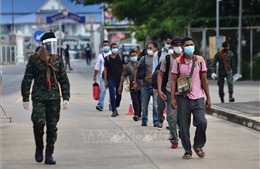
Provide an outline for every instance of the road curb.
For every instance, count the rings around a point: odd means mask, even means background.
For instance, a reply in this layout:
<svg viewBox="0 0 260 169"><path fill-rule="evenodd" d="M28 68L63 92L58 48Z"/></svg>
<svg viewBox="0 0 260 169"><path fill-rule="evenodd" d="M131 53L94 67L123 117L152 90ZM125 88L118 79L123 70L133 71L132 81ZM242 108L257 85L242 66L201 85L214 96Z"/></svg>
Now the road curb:
<svg viewBox="0 0 260 169"><path fill-rule="evenodd" d="M212 105L211 108L206 111L207 114L212 115L219 118L235 123L241 125L248 127L255 130L260 131L260 126L259 117L250 117L246 116L240 112L238 111L229 109L214 105ZM256 120L257 119L259 120Z"/></svg>

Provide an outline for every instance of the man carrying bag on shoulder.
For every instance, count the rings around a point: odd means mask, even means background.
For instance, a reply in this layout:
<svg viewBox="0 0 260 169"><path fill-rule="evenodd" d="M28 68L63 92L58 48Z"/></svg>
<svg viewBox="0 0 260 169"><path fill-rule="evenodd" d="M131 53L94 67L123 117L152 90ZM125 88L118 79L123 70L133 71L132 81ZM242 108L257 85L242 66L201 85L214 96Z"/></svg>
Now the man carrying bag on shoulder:
<svg viewBox="0 0 260 169"><path fill-rule="evenodd" d="M206 75L207 71L206 65L203 57L193 54L195 50L193 39L190 37L186 37L182 39L182 46L184 54L175 60L173 65L172 72L172 87L171 93L172 97L171 105L173 109L177 109L178 115L178 119L180 123L180 128L182 145L185 151L184 155L181 157L184 159L189 159L192 157L192 153L190 139L190 134L191 112L193 115L193 124L196 128L194 140L193 149L197 155L201 158L205 157L205 153L202 149L206 142L206 135L207 121L205 117L205 106L210 109L211 105L208 83ZM190 76L191 87L191 91L186 93L181 94L175 91L179 88L183 86L176 86L178 78L181 78L185 76ZM204 92L206 96L206 101L204 101ZM192 76L191 75L192 68L194 66ZM176 93L176 99L174 98Z"/></svg>

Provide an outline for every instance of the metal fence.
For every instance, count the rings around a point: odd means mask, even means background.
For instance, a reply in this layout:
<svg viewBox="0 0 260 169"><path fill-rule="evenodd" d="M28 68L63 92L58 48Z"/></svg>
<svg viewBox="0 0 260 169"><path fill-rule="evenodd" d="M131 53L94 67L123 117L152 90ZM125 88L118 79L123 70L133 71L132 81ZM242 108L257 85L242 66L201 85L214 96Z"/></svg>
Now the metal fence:
<svg viewBox="0 0 260 169"><path fill-rule="evenodd" d="M259 70L260 65L259 60L260 62L260 40L259 42L260 36L260 26L254 26L250 27L243 27L242 30L241 62L241 66L240 70L244 80L260 80L260 68ZM187 31L190 36L192 36L195 42L196 48L196 53L202 55L208 62L210 64L216 52L216 49L212 49L211 38L216 35L215 28L191 28ZM238 27L221 27L220 30L220 35L225 37L225 40L229 41L230 45L230 50L234 53L237 63L238 49Z"/></svg>
<svg viewBox="0 0 260 169"><path fill-rule="evenodd" d="M4 64L9 63L15 64L16 62L16 60L17 50L15 45L0 45L0 64Z"/></svg>

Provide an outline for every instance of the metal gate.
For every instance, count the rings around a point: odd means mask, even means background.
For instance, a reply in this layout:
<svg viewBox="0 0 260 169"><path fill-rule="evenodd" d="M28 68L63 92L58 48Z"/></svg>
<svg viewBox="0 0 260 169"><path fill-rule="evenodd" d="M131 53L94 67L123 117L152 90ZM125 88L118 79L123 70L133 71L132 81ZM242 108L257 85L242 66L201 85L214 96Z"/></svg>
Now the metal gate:
<svg viewBox="0 0 260 169"><path fill-rule="evenodd" d="M241 73L243 76L243 80L260 80L260 70L259 68L260 64L259 59L260 61L260 47L259 49L260 44L259 40L260 36L259 32L260 28L259 26L252 26L250 27L243 27L242 31L243 31L242 41L241 58ZM213 59L215 54L217 51L213 51L211 47L213 43L210 43L210 38L215 36L215 28L210 28L204 27L206 28L189 28L187 32L189 36L192 36L194 40L196 46L197 54L201 54L209 63ZM237 42L238 27L221 27L220 30L220 35L226 37L230 44L230 49L234 53L237 63L238 49L238 40ZM239 66L236 64L237 68Z"/></svg>
<svg viewBox="0 0 260 169"><path fill-rule="evenodd" d="M4 64L9 63L15 64L16 62L16 60L17 50L15 45L0 45L0 64Z"/></svg>

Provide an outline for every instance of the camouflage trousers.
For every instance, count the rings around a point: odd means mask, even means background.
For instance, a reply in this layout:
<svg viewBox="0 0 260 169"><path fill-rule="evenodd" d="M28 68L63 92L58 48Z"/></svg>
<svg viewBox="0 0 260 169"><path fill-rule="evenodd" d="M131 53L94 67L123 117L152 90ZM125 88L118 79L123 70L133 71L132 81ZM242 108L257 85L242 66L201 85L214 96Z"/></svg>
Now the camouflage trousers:
<svg viewBox="0 0 260 169"><path fill-rule="evenodd" d="M226 78L228 86L228 90L229 94L233 94L233 75L232 71L228 71L220 73L218 77L218 81L217 83L219 87L219 97L224 97L224 88L225 78Z"/></svg>
<svg viewBox="0 0 260 169"><path fill-rule="evenodd" d="M48 101L40 101L42 102L34 101L33 104L33 108L32 112L31 119L33 123L34 138L35 138L36 145L43 144L43 138L45 123L46 125L46 140L47 146L54 146L55 143L57 139L57 124L59 120L60 116L60 100L50 100Z"/></svg>

